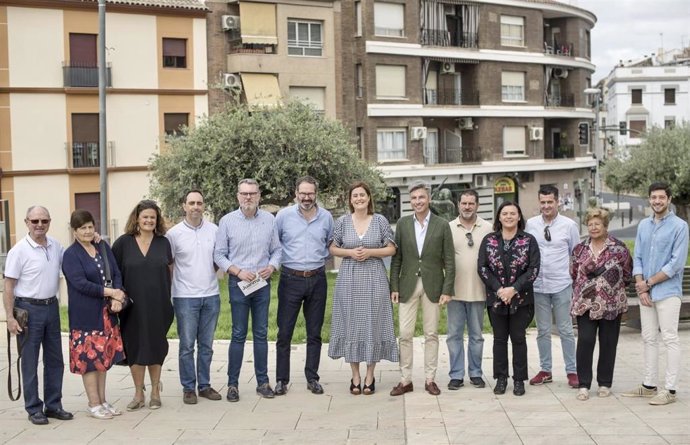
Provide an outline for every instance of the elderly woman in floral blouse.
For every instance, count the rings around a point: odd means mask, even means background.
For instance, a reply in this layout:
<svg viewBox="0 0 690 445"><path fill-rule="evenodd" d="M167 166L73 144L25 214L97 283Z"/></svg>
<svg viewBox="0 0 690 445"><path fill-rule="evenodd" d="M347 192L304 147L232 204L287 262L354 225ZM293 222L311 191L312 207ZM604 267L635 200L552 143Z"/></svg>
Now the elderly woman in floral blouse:
<svg viewBox="0 0 690 445"><path fill-rule="evenodd" d="M631 282L632 260L627 247L620 241L608 234L609 212L600 208L592 208L587 211L586 220L589 238L576 246L573 253L570 272L573 280L573 299L570 313L577 318L578 334L576 358L579 383L578 400L588 400L593 375L592 368L593 356L598 331L599 347L599 355L597 369L598 397L606 397L610 396L622 314L627 311L627 298L625 288Z"/></svg>
<svg viewBox="0 0 690 445"><path fill-rule="evenodd" d="M499 206L494 224L494 231L484 238L479 249L478 272L486 287L488 313L494 336L493 353L494 357L493 366L494 377L497 381L494 390L494 394L505 394L509 372L508 349L507 343L510 336L513 356L513 395L520 396L525 394L524 381L528 377L526 330L534 316L533 283L537 277L540 263L540 252L536 239L530 234L524 231L525 223L520 207L515 203L507 201Z"/></svg>

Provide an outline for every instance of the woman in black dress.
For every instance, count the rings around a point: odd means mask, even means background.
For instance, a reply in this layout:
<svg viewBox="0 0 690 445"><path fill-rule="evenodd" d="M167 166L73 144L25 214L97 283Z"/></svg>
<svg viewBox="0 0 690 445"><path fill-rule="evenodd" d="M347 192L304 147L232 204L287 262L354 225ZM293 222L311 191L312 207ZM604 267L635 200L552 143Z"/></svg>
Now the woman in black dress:
<svg viewBox="0 0 690 445"><path fill-rule="evenodd" d="M166 335L173 321L173 309L170 296L172 258L171 247L164 235L165 231L160 210L155 201L144 200L139 202L130 215L125 228L125 234L118 238L113 245L113 251L118 265L122 274L124 287L133 304L121 316L121 325L126 361L130 368L135 387L135 396L127 407L128 412L137 410L145 406L144 385L146 367L148 368L151 385L150 409L161 408L160 389L161 366L168 352L168 344Z"/></svg>

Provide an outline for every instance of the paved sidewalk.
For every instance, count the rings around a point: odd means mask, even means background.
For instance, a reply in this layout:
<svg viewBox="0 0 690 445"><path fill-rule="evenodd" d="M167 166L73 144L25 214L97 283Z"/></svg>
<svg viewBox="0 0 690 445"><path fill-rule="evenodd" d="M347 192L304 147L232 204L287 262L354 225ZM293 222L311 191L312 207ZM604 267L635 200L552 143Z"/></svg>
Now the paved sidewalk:
<svg viewBox="0 0 690 445"><path fill-rule="evenodd" d="M423 392L423 351L421 339L415 339L415 391L397 398L387 395L400 377L396 365L384 361L376 369L376 395L351 396L348 391L350 375L348 364L328 358L326 344L323 350L320 373L325 395L313 395L307 391L302 372L305 355L305 345L294 345L292 356L292 380L289 395L269 400L255 396L251 343L247 344L238 404L200 399L197 405L183 405L177 369L177 342L171 341L170 354L163 367L163 408L156 411L146 409L106 421L95 420L86 416L86 399L80 377L65 371L63 405L75 414L75 419L67 422L51 420L49 426L34 426L29 423L22 402L10 402L3 389L0 399L0 443L19 444L211 444L446 444L690 444L690 396L687 389L680 391L678 403L660 407L648 406L647 400L622 398L617 394L641 382L642 348L639 332L623 327L619 344L613 396L606 399L592 398L586 402L575 400L576 390L567 387L559 341L553 336L554 382L540 387L528 386L524 397L513 397L511 384L506 395L496 397L492 392L493 378L484 390L467 385L458 391L447 391L448 356L444 338L440 343L438 383L443 393L436 398ZM108 374L108 400L123 410L134 392L127 368L115 366ZM213 384L225 397L228 341L216 341L212 371ZM680 332L683 351L681 388L690 384L690 330L685 329ZM535 331L530 331L528 337L530 376L539 370ZM483 370L491 376L491 336L486 335ZM275 344L270 344L269 375L274 376ZM7 363L6 352L1 352L2 379L6 379ZM6 351L4 333L0 345ZM64 351L68 344L63 336ZM0 322L0 332L6 329Z"/></svg>

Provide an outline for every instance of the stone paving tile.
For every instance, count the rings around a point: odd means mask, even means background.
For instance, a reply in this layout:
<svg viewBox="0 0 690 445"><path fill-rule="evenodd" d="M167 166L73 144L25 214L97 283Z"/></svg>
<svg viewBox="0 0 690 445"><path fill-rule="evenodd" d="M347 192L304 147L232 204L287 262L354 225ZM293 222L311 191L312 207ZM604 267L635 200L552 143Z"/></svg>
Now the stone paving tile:
<svg viewBox="0 0 690 445"><path fill-rule="evenodd" d="M661 437L656 435L644 436L646 435L606 434L599 434L591 436L598 445L628 445L632 444L639 445L654 445L667 444L668 442Z"/></svg>
<svg viewBox="0 0 690 445"><path fill-rule="evenodd" d="M524 397L513 397L511 390L504 396L496 396L491 392L495 381L486 375L487 387L480 390L469 385L457 391L447 391L448 350L442 340L439 350L439 372L436 379L443 393L436 398L423 391L423 340L415 339L415 392L392 398L388 393L399 380L398 364L383 362L376 369L377 393L371 396L353 396L349 394L350 367L341 360L330 360L324 344L320 373L326 394L314 395L307 391L303 373L305 345L293 345L291 385L288 395L270 400L256 396L251 343L247 342L240 382L241 401L237 403L199 399L198 405L184 405L177 367L177 341L171 341L169 355L163 366L163 408L154 412L147 408L107 421L99 421L86 416L86 401L81 377L65 372L63 402L65 408L75 413L75 420L67 422L53 421L47 426L34 426L27 422L22 402L10 402L5 394L0 394L0 443L43 444L119 443L129 445L136 441L143 444L237 443L324 444L324 437L329 444L400 444L404 443L437 444L474 444L587 443L616 444L659 443L690 444L690 399L681 387L678 403L660 407L649 406L646 399L620 398L619 393L635 386L641 381L643 357L639 332L623 329L619 344L613 397L599 400L592 391L592 398L585 403L575 400L576 392L565 385L560 344L555 335L552 343L555 383L536 387L528 386ZM128 367L114 367L108 374L108 400L123 410L134 394ZM216 341L211 376L212 385L225 397L226 389L228 341ZM530 377L539 371L535 334L529 334ZM690 382L690 354L683 353L680 382ZM483 369L491 370L491 336L486 334ZM269 376L274 377L275 344L269 344ZM690 330L681 330L681 344L690 343ZM0 369L7 373L6 358L0 354ZM4 349L5 337L0 335L0 348ZM664 371L663 360L660 364L660 377ZM62 340L67 351L66 337Z"/></svg>

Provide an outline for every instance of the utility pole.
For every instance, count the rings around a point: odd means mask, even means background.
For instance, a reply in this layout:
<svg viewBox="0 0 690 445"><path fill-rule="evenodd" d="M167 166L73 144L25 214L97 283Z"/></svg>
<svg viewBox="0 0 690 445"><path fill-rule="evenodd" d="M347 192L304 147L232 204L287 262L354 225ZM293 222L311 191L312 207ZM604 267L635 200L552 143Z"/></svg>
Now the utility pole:
<svg viewBox="0 0 690 445"><path fill-rule="evenodd" d="M107 82L106 49L106 0L98 0L98 13L99 25L98 48L98 80L99 103L99 168L100 190L100 218L101 224L100 231L102 238L109 240L109 230L107 204L108 204L107 181L107 145L106 122L106 88Z"/></svg>

